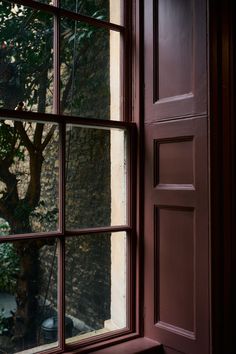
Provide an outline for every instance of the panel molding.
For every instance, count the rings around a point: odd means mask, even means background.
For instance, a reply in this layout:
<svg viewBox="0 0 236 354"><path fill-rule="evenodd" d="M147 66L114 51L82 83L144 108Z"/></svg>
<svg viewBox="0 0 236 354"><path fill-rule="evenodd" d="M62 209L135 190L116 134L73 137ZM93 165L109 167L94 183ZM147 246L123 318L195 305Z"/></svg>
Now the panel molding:
<svg viewBox="0 0 236 354"><path fill-rule="evenodd" d="M209 282L208 264L209 258L208 220L207 163L207 116L192 118L180 117L182 119L145 124L145 144L146 156L145 179L145 238L145 288L149 289L145 291L145 335L159 341L166 347L173 348L178 352L189 354L198 354L202 349L207 347L209 331L209 290L208 286ZM187 249L193 247L193 286L193 299L188 303L193 304L192 308L193 320L192 325L184 325L190 323L188 314L184 314L186 322L170 321L168 316L159 316L159 306L158 301L160 289L159 282L159 241L157 237L159 230L159 219L157 210L192 211L194 215L193 226L193 233L189 228L185 237ZM157 164L158 149L156 147L159 142L173 142L193 141L193 147L190 154L193 171L193 184L183 183L158 183L158 171L154 165L155 160ZM166 242L171 242L171 235L168 230L169 240ZM188 235L192 236L192 241L188 242ZM175 237L175 245L179 239ZM192 257L189 253L188 262ZM170 291L172 286L170 282Z"/></svg>
<svg viewBox="0 0 236 354"><path fill-rule="evenodd" d="M181 186L186 185L191 186L194 190L194 170L193 161L187 161L191 159L190 152L195 148L194 145L195 144L193 136L178 136L178 137L158 139L154 139L153 153L154 157L153 163L154 169L154 187L158 188L161 185L169 186L173 185L177 185ZM181 181L182 179L181 175L182 175L181 167L186 169L187 167L189 170L189 174L186 180ZM172 147L172 151L166 151L167 157L163 156L165 152L164 147L165 145L167 150L169 146ZM170 164L167 158L171 156L173 164ZM189 142L189 149L183 147ZM171 171L166 170L166 165L168 169L168 165L170 165ZM188 183L187 179L191 179L193 183ZM170 182L171 178L175 180L174 182ZM182 162L185 166L180 166ZM162 178L167 179L166 181L163 181ZM163 171L164 173L167 176L163 176ZM189 155L187 157L186 153Z"/></svg>
<svg viewBox="0 0 236 354"><path fill-rule="evenodd" d="M171 325L161 321L158 321L155 325L156 327L179 335L185 337L194 341L196 340L196 334L194 332L185 330L179 327Z"/></svg>
<svg viewBox="0 0 236 354"><path fill-rule="evenodd" d="M195 217L195 209L191 207L164 206L154 205L154 234L153 232L154 239L154 296L155 300L154 307L155 314L154 317L155 326L163 329L170 330L171 332L180 334L188 337L192 339L196 338L196 279L195 275L196 271L196 248L195 250L196 242ZM189 213L188 217L191 216L192 222L192 233L189 235L185 235L185 237L192 237L192 242L189 238L188 242L192 243L192 280L193 278L192 287L192 305L188 310L188 315L192 310L192 326L191 330L172 323L166 321L161 318L161 276L160 272L162 271L161 263L161 259L163 250L161 246L161 237L163 237L161 233L162 221L160 217L160 211L167 211L171 214L177 213L181 216L181 213ZM179 243L179 246L175 249L183 247L181 253L186 254L183 250L186 245L182 243ZM177 254L176 262L179 263L179 254ZM174 289L173 289L170 295L174 297ZM166 242L165 239L168 235L163 235L165 237L162 242ZM183 240L182 234L177 236ZM185 285L180 283L178 285L183 287ZM174 265L173 253L172 255L172 260ZM168 306L169 310L172 306L172 304ZM188 269L189 271L190 264L188 264ZM186 301L184 304L186 309ZM164 301L167 301L166 296ZM170 223L167 227L169 227Z"/></svg>
<svg viewBox="0 0 236 354"><path fill-rule="evenodd" d="M184 83L186 79L181 58L176 59L171 65L173 58L172 50L170 45L170 62L163 59L161 65L159 57L163 54L159 42L159 25L158 21L160 0L149 0L150 5L145 8L144 17L144 23L145 35L144 42L145 64L145 122L151 122L160 121L168 119L206 114L207 110L207 87L206 64L206 44L207 40L206 33L206 2L203 0L188 0L190 4L186 5L192 19L188 25L182 18L180 21L182 28L178 30L178 23L176 24L179 35L179 42L183 41L184 46L186 41L181 36L188 36L189 32L189 26L192 26L190 44L191 48L187 50L191 52L192 57L191 64L187 64L186 73L188 74L191 85ZM176 92L174 93L172 86L167 83L172 79L166 81L161 79L159 69L162 64L161 73L165 73L173 69L173 76L177 75L175 83L182 82ZM161 97L159 85L162 81L170 87L170 96ZM173 6L178 6L180 0L173 0ZM178 94L178 90L186 90ZM175 65L181 65L181 67L175 67ZM181 85L183 85L183 89L180 89ZM171 39L173 42L173 34Z"/></svg>

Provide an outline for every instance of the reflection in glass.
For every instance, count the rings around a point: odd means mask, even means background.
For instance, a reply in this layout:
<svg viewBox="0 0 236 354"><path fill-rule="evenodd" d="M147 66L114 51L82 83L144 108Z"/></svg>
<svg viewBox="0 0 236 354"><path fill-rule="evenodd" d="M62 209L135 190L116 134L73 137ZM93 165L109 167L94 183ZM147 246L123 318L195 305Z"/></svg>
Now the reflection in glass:
<svg viewBox="0 0 236 354"><path fill-rule="evenodd" d="M56 1L54 0L33 0L35 1L50 5L55 5Z"/></svg>
<svg viewBox="0 0 236 354"><path fill-rule="evenodd" d="M0 352L10 354L23 351L32 348L37 351L57 346L57 337L58 329L54 327L54 332L47 331L46 325L50 319L57 317L57 257L56 253L57 243L55 239L43 239L39 240L34 240L0 243L0 345Z"/></svg>
<svg viewBox="0 0 236 354"><path fill-rule="evenodd" d="M73 115L90 118L107 119L120 120L121 109L120 88L120 33L101 28L97 28L87 24L70 20L63 19L61 23L61 83L61 113L68 115Z"/></svg>
<svg viewBox="0 0 236 354"><path fill-rule="evenodd" d="M120 129L110 128L91 128L72 125L68 125L66 136L66 228L71 229L117 225L123 225L127 223L126 208L126 131Z"/></svg>
<svg viewBox="0 0 236 354"><path fill-rule="evenodd" d="M68 10L84 15L92 17L98 19L122 25L123 0L75 0L71 1L65 0L61 0L60 6Z"/></svg>
<svg viewBox="0 0 236 354"><path fill-rule="evenodd" d="M59 174L58 159L58 128L56 124L46 123L22 122L4 119L0 119L0 235L5 236L9 234L22 234L35 232L58 231L58 178Z"/></svg>
<svg viewBox="0 0 236 354"><path fill-rule="evenodd" d="M0 107L11 109L15 109L19 101L24 101L28 110L43 112L52 112L53 76L52 66L53 62L53 16L49 14L20 5L1 0L0 7L0 17L5 20L0 22Z"/></svg>
<svg viewBox="0 0 236 354"><path fill-rule="evenodd" d="M66 266L65 270L66 280L66 291L65 295L66 301L66 315L73 320L73 331L71 339L68 338L67 342L88 338L88 337L124 328L127 326L126 309L127 293L126 295L127 263L127 259L126 232L112 233L108 233L88 235L76 237L70 237L66 239Z"/></svg>

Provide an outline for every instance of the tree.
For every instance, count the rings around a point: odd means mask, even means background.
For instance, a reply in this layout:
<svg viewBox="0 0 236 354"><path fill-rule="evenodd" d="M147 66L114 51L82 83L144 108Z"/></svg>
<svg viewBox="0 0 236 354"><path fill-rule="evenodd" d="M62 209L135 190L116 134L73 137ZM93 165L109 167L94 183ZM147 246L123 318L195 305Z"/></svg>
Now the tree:
<svg viewBox="0 0 236 354"><path fill-rule="evenodd" d="M50 14L4 1L0 5L1 17L5 20L0 23L1 42L0 55L0 105L4 108L13 109L18 106L19 111L24 108L20 102L24 101L27 109L40 112L52 112L53 90L53 18ZM41 191L41 175L45 151L55 135L55 125L17 121L2 119L0 125L0 180L1 184L0 217L6 220L10 226L11 234L28 233L34 231L31 218L40 203ZM107 67L108 63L104 58L108 53L109 48L108 33L88 25L68 20L62 20L61 55L61 69L62 93L61 110L66 114L77 114L99 118L109 118L109 71ZM20 338L35 342L36 338L36 329L35 310L37 306L36 297L38 291L36 282L38 271L37 261L39 250L46 241L22 241L13 244L20 260L20 269L17 288L17 311L15 315L15 324L14 335L15 339ZM76 1L75 7L83 13L102 19L107 17L109 9L108 1L95 0L85 1ZM24 197L20 190L19 185L21 179L26 179ZM72 6L72 1L64 1L64 7ZM99 102L96 109L90 107L93 101ZM19 171L16 167L20 165L25 167ZM95 68L100 65L100 71Z"/></svg>

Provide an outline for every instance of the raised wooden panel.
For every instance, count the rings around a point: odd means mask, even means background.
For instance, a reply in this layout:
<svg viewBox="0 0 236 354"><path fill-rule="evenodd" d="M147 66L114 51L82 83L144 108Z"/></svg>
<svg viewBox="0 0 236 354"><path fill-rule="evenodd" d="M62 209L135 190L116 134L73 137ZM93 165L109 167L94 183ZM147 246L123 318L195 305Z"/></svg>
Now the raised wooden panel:
<svg viewBox="0 0 236 354"><path fill-rule="evenodd" d="M167 348L171 348L177 352L188 354L208 353L209 337L209 299L208 278L209 274L208 253L208 223L207 166L207 116L192 118L184 118L163 122L145 124L145 250L145 336L158 340Z"/></svg>
<svg viewBox="0 0 236 354"><path fill-rule="evenodd" d="M155 140L154 144L154 174L155 172L154 181L155 185L177 184L188 185L192 185L193 187L194 181L193 157L194 149L194 142L192 137L182 138L170 140Z"/></svg>
<svg viewBox="0 0 236 354"><path fill-rule="evenodd" d="M157 288L155 297L157 302L156 309L156 325L174 331L182 332L185 336L187 333L190 337L194 337L194 324L195 320L194 315L194 300L195 296L194 291L195 287L194 282L194 264L195 260L194 255L194 210L187 208L156 208L156 223L155 230L157 230L156 241L156 261L157 263L155 268L157 272L156 277Z"/></svg>
<svg viewBox="0 0 236 354"><path fill-rule="evenodd" d="M193 67L193 10L192 6L193 4L191 0L160 0L156 3L158 6L154 11L154 28L158 31L154 33L154 37L156 49L154 47L154 65L156 68L156 74L154 84L157 90L156 94L155 91L156 101L165 98L191 93L193 86L193 79L192 75Z"/></svg>
<svg viewBox="0 0 236 354"><path fill-rule="evenodd" d="M206 45L207 41L206 20L206 0L150 0L145 3L144 20L145 31L144 36L145 74L145 122L152 122L170 119L178 117L191 116L207 113L207 87L206 64Z"/></svg>

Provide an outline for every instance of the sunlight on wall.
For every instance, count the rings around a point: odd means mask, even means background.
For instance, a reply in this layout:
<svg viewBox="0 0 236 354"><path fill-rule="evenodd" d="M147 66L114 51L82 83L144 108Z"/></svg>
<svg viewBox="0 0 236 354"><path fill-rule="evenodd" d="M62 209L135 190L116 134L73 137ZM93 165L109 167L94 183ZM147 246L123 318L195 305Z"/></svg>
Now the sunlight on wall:
<svg viewBox="0 0 236 354"><path fill-rule="evenodd" d="M111 317L110 321L106 321L105 326L110 329L124 328L127 325L126 320L126 258L127 253L126 248L126 234L124 233L123 237L116 237L116 234L114 233L111 240ZM119 139L117 132L116 133L111 132L111 203L112 207L111 214L112 224L116 224L121 219L126 219L126 184L125 180L126 174L124 160L125 147L123 139ZM110 37L110 86L111 94L110 109L111 119L116 120L120 119L120 115L122 101L121 96L121 76L120 47L120 39L116 34L111 32ZM110 0L110 21L118 24L121 16L121 1Z"/></svg>

